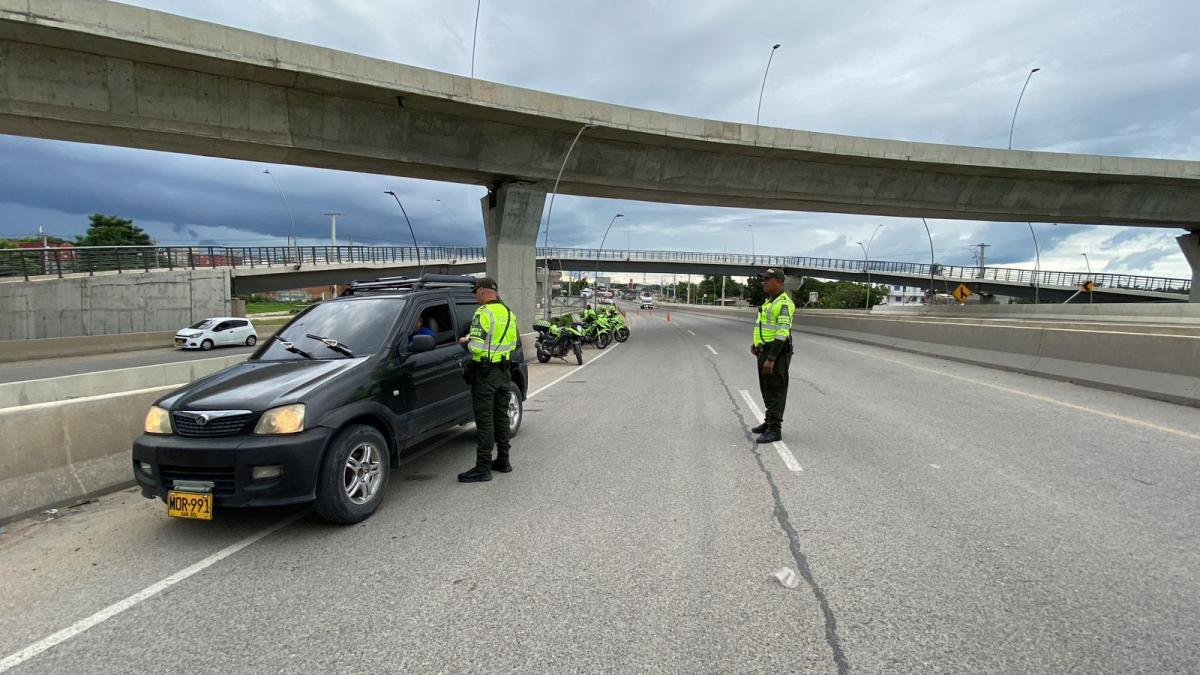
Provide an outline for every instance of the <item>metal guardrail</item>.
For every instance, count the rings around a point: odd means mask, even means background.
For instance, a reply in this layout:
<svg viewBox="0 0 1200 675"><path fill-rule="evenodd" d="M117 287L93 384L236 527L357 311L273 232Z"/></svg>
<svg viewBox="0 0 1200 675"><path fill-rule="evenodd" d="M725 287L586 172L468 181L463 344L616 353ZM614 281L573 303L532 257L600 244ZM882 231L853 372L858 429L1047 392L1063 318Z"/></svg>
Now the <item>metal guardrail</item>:
<svg viewBox="0 0 1200 675"><path fill-rule="evenodd" d="M180 247L116 246L102 247L0 249L0 277L60 276L83 273L215 268L244 268L367 263L416 263L418 259L427 263L450 263L487 257L484 247L338 246L285 246L251 247L202 246ZM622 262L719 264L763 268L774 266L795 269L904 274L919 278L930 277L930 264L888 261L672 251L614 250L565 248L537 248L537 258ZM1091 279L1096 287L1127 290L1187 294L1192 286L1189 279L1101 273L1036 271L1016 268L939 265L934 266L934 277L964 281L983 280L1027 285L1073 287Z"/></svg>
<svg viewBox="0 0 1200 675"><path fill-rule="evenodd" d="M0 276L22 276L26 279L33 276L77 274L110 271L116 272L184 269L277 267L313 265L372 263L378 264L411 262L452 263L460 259L481 258L486 256L485 248L439 247L308 246L229 247L219 246L165 247L151 246L103 246L95 247L0 249Z"/></svg>

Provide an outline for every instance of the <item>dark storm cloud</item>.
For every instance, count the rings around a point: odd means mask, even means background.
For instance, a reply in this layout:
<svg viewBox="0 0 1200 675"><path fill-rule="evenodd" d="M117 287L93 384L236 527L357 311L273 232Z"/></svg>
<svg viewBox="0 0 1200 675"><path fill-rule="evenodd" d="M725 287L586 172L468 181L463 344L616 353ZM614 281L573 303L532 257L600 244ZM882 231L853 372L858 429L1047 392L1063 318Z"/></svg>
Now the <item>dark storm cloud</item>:
<svg viewBox="0 0 1200 675"><path fill-rule="evenodd" d="M1029 68L1042 67L1029 84L1013 136L1013 147L1053 151L1200 159L1200 4L1184 0L955 3L943 0L857 3L612 1L502 3L482 0L475 74L484 79L602 101L717 119L752 122L770 44L783 43L772 63L762 107L763 124L854 135L1004 148L1014 105ZM39 208L74 215L103 210L159 224L173 238L281 238L291 230L282 201L260 164L0 137L0 229ZM695 207L562 197L555 202L550 237L558 246L598 246L611 216L623 212L605 246L750 252L752 228L758 251L857 258L879 222L885 224L872 243L872 259L928 260L928 243L920 220ZM241 0L133 0L135 4L366 55L459 74L469 72L474 1L264 0L249 5ZM366 243L407 241L407 229L383 189L400 193L422 241L444 244L481 244L480 188L277 165L272 170L288 195L302 240L328 237L327 211L341 211L339 234ZM1171 240L1176 231L1035 224L1044 264L1078 265L1086 251L1094 267L1137 264L1183 276L1187 266ZM930 220L936 257L945 263L971 263L974 243L987 242L990 263L1031 266L1035 256L1027 224Z"/></svg>

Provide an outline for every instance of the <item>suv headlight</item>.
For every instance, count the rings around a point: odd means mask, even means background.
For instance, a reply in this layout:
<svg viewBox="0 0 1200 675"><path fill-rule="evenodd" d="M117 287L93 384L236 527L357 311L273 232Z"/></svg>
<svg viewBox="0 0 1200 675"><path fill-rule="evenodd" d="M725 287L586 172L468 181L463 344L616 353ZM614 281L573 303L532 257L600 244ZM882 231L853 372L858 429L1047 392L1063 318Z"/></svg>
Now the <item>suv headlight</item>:
<svg viewBox="0 0 1200 675"><path fill-rule="evenodd" d="M283 434L294 434L304 431L305 404L291 404L271 409L264 413L257 424L254 433L266 435Z"/></svg>
<svg viewBox="0 0 1200 675"><path fill-rule="evenodd" d="M173 434L173 429L168 411L157 406L152 406L147 413L144 424L144 432L150 434Z"/></svg>

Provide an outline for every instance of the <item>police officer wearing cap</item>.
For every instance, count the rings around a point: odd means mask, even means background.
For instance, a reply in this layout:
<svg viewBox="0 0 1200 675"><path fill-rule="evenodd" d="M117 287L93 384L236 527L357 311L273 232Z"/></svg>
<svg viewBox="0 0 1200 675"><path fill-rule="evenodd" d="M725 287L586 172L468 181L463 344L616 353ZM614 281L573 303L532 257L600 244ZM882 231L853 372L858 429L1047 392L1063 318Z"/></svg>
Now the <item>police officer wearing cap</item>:
<svg viewBox="0 0 1200 675"><path fill-rule="evenodd" d="M477 433L477 455L475 467L458 475L459 482L480 482L492 480L492 470L508 473L513 470L510 461L510 433L508 411L511 376L511 354L516 349L519 336L517 316L499 299L497 282L493 279L485 277L475 280L474 293L479 306L474 313L469 334L459 341L472 357L467 365L466 379L470 385ZM492 459L493 446L497 449L497 458Z"/></svg>
<svg viewBox="0 0 1200 675"><path fill-rule="evenodd" d="M793 300L784 290L784 272L777 268L770 268L761 274L764 289L768 296L761 307L755 326L751 351L757 358L760 392L766 409L763 423L751 429L752 433L760 434L756 440L759 444L782 440L781 430L788 389L788 370L792 353L791 327L795 309Z"/></svg>

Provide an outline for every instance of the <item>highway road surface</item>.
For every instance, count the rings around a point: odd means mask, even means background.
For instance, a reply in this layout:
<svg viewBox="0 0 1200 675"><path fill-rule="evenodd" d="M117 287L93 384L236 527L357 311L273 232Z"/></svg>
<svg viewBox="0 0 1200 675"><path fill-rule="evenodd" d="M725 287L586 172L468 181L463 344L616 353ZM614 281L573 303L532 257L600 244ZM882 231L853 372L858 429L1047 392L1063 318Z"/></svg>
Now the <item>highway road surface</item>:
<svg viewBox="0 0 1200 675"><path fill-rule="evenodd" d="M379 513L356 527L330 527L302 509L218 512L214 523L168 520L163 504L123 491L51 517L9 524L0 539L0 668L25 673L104 672L567 672L572 671L803 672L1200 671L1200 414L1189 408L797 332L783 445L756 447L749 432L761 410L745 322L673 311L672 322L632 310L632 340L599 353L589 348L582 369L557 362L536 368L537 392L513 451L515 471L483 484L460 485L454 477L474 461L471 433L443 437L398 470ZM797 572L798 587L787 588L770 575L784 566Z"/></svg>

